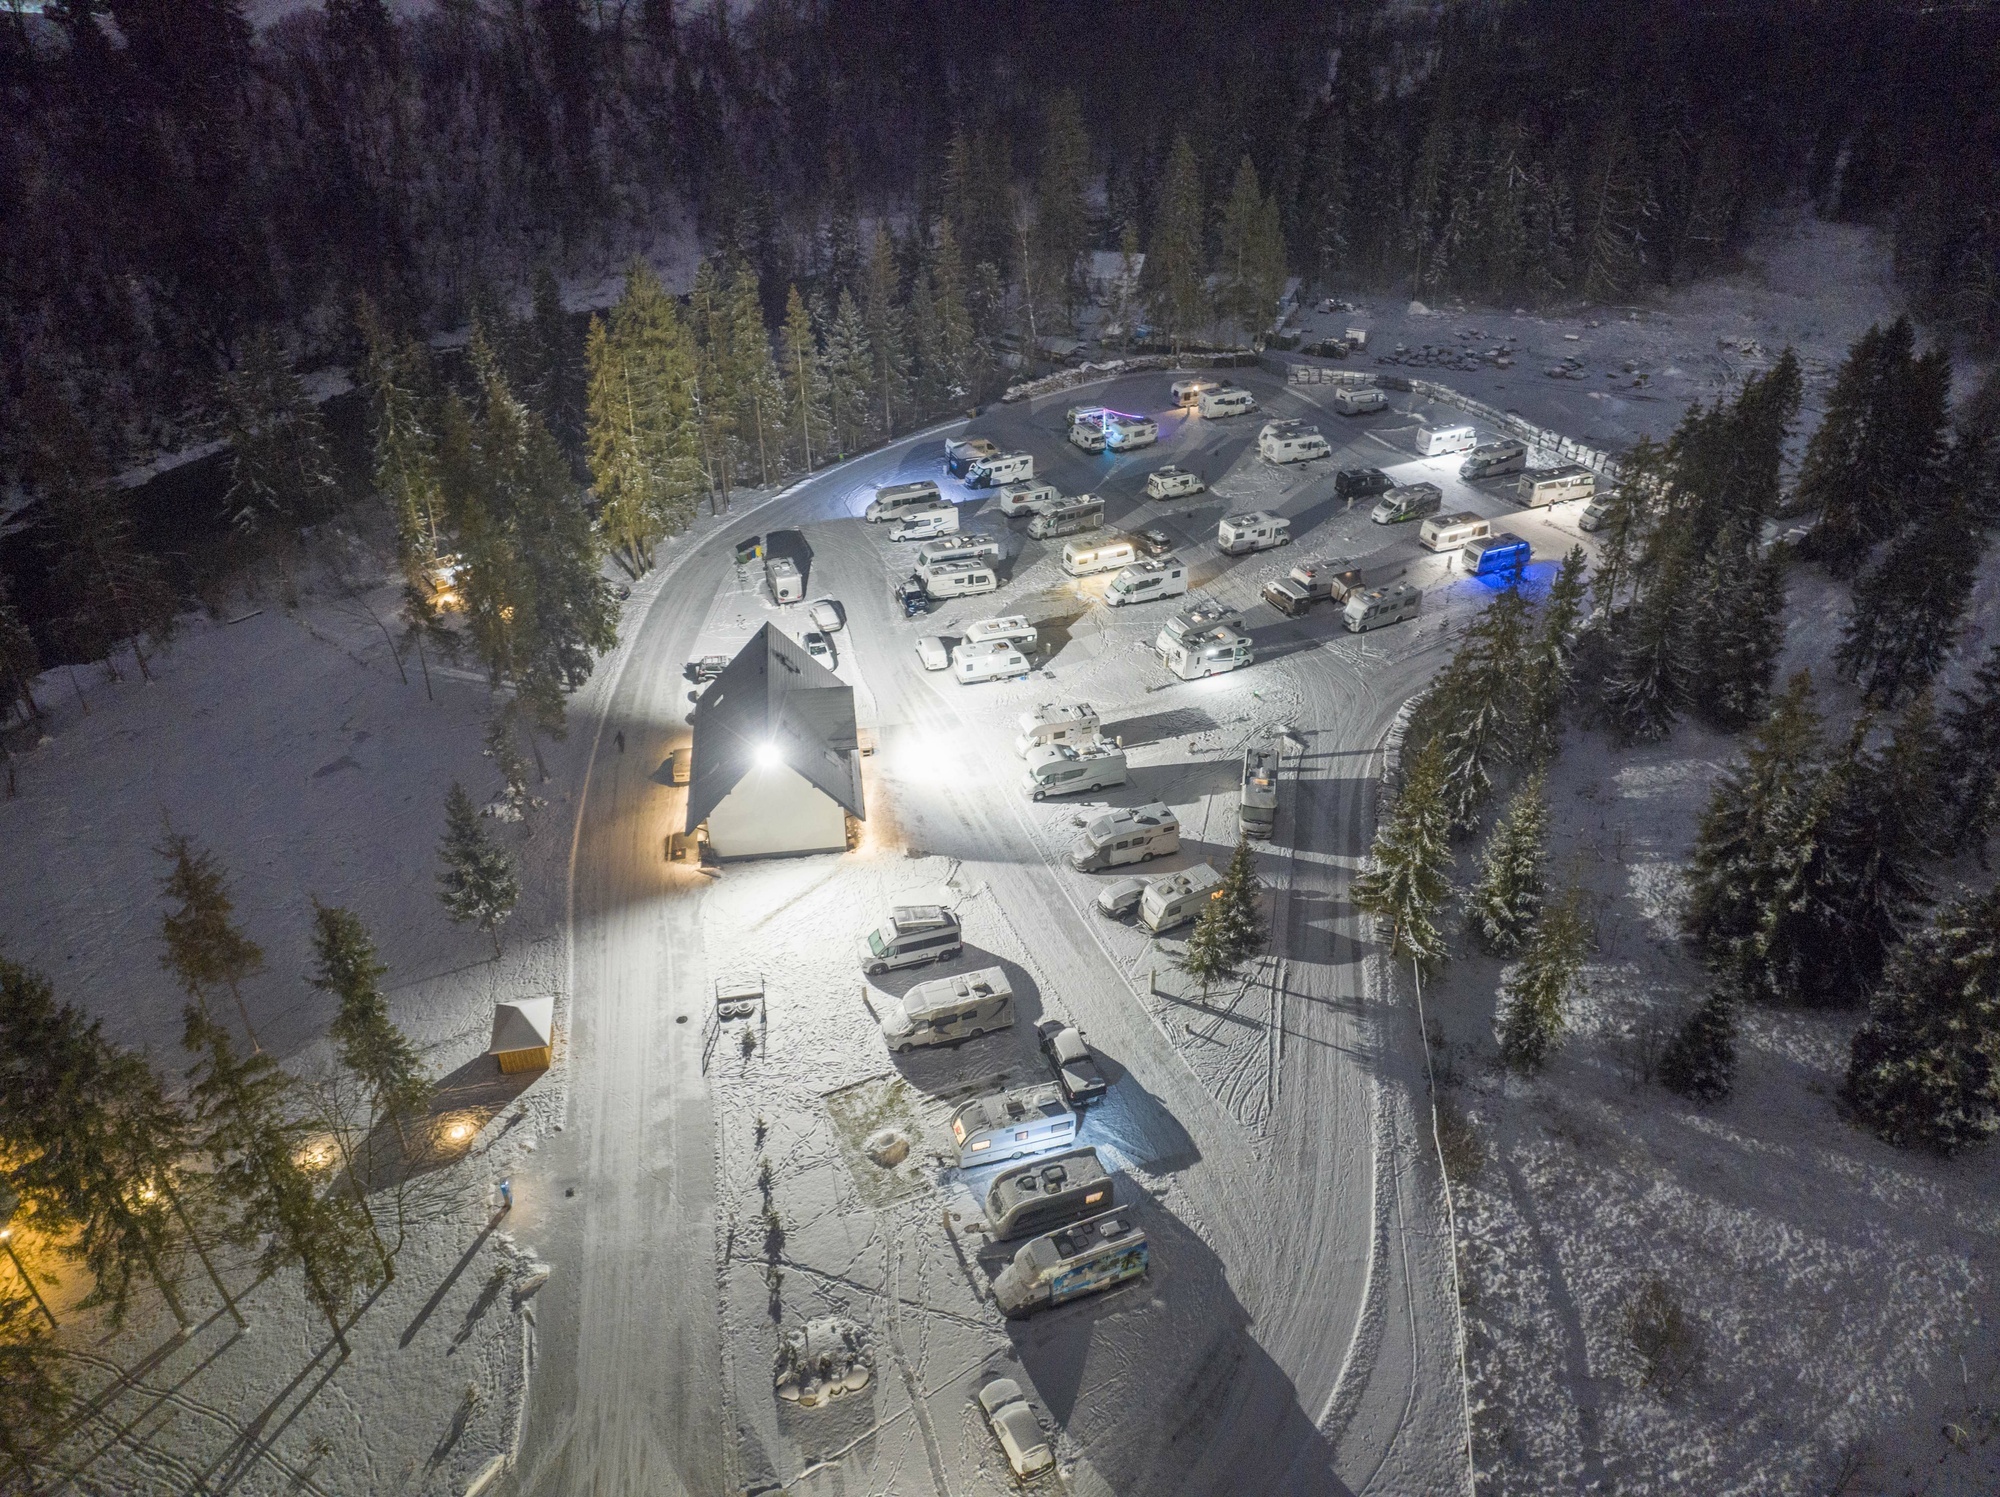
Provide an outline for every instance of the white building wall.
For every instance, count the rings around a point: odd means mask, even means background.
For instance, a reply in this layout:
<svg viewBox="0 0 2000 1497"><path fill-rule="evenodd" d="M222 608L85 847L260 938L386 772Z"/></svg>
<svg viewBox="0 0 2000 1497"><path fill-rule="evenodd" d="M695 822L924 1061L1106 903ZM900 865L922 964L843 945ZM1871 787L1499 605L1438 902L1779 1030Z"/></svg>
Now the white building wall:
<svg viewBox="0 0 2000 1497"><path fill-rule="evenodd" d="M717 857L724 859L847 850L844 809L786 764L753 768L711 812L707 822L711 848Z"/></svg>

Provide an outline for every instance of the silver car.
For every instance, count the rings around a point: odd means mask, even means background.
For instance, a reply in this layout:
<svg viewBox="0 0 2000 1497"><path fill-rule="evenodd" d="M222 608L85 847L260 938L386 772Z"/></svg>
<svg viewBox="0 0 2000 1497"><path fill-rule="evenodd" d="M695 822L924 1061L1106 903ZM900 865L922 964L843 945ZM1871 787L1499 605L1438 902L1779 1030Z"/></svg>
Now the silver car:
<svg viewBox="0 0 2000 1497"><path fill-rule="evenodd" d="M1018 1384L1012 1378L1000 1378L987 1383L977 1395L980 1406L1001 1445L1014 1475L1025 1477L1046 1470L1054 1465L1054 1454Z"/></svg>

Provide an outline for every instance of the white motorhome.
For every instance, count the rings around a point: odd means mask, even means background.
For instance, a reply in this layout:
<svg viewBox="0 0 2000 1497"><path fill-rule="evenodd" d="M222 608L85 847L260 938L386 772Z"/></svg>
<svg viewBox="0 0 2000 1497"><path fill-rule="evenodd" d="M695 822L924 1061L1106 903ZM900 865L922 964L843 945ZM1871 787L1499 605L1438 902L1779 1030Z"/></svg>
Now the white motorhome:
<svg viewBox="0 0 2000 1497"><path fill-rule="evenodd" d="M1158 439L1158 425L1150 418L1108 411L1101 424L1106 445L1113 451L1128 451L1155 444Z"/></svg>
<svg viewBox="0 0 2000 1497"><path fill-rule="evenodd" d="M946 441L946 470L954 477L964 477L973 462L999 455L999 450L996 444L985 438L963 438Z"/></svg>
<svg viewBox="0 0 2000 1497"><path fill-rule="evenodd" d="M1146 490L1148 497L1155 500L1168 500L1202 492L1206 486L1198 477L1175 466L1168 466L1156 470L1147 477Z"/></svg>
<svg viewBox="0 0 2000 1497"><path fill-rule="evenodd" d="M1274 829L1278 801L1279 753L1273 748L1253 746L1245 749L1239 795L1239 826L1247 835L1266 836Z"/></svg>
<svg viewBox="0 0 2000 1497"><path fill-rule="evenodd" d="M1224 554L1239 555L1287 545L1291 539L1288 519L1265 511L1257 511L1224 516L1218 524L1217 545Z"/></svg>
<svg viewBox="0 0 2000 1497"><path fill-rule="evenodd" d="M1257 403L1249 391L1235 387L1210 391L1201 397L1199 409L1202 418L1219 419L1249 414L1257 409Z"/></svg>
<svg viewBox="0 0 2000 1497"><path fill-rule="evenodd" d="M1111 811L1092 819L1072 844L1068 855L1072 867L1084 873L1144 862L1177 853L1180 847L1178 819L1165 803L1154 802L1134 808Z"/></svg>
<svg viewBox="0 0 2000 1497"><path fill-rule="evenodd" d="M1044 539L1080 533L1101 528L1103 521L1103 501L1095 495L1083 494L1061 499L1032 515L1028 525L1029 537Z"/></svg>
<svg viewBox="0 0 2000 1497"><path fill-rule="evenodd" d="M1203 596L1173 615L1163 626L1155 641L1155 650L1163 656L1176 645L1219 625L1239 630L1244 622L1241 613Z"/></svg>
<svg viewBox="0 0 2000 1497"><path fill-rule="evenodd" d="M861 968L872 976L892 970L957 957L962 949L961 925L953 909L934 905L901 905L892 907L888 919L865 934L857 947Z"/></svg>
<svg viewBox="0 0 2000 1497"><path fill-rule="evenodd" d="M1476 446L1460 465L1459 478L1467 480L1487 478L1522 472L1526 467L1527 450L1524 443L1511 439L1504 439Z"/></svg>
<svg viewBox="0 0 2000 1497"><path fill-rule="evenodd" d="M1032 663L1016 645L1003 640L987 643L962 643L953 650L952 667L956 679L962 684L968 684L1025 677L1032 669Z"/></svg>
<svg viewBox="0 0 2000 1497"><path fill-rule="evenodd" d="M1524 474L1519 483L1519 492L1524 508L1542 507L1571 500L1593 498L1596 486L1595 473L1578 465L1567 465L1550 470Z"/></svg>
<svg viewBox="0 0 2000 1497"><path fill-rule="evenodd" d="M1035 461L1031 452L1014 452L977 460L971 464L966 473L965 484L972 488L996 487L1023 480L1032 480L1035 475Z"/></svg>
<svg viewBox="0 0 2000 1497"><path fill-rule="evenodd" d="M1293 617L1305 616L1314 602L1330 599L1338 604L1359 581L1360 573L1344 561L1317 559L1295 563L1286 577L1267 583L1263 590L1263 598L1279 611Z"/></svg>
<svg viewBox="0 0 2000 1497"><path fill-rule="evenodd" d="M1185 870L1164 875L1150 884L1141 899L1140 918L1146 929L1156 934L1195 919L1211 898L1219 894L1223 880L1220 874L1209 864L1203 863Z"/></svg>
<svg viewBox="0 0 2000 1497"><path fill-rule="evenodd" d="M1399 523L1439 512L1442 502L1442 491L1436 484L1421 482L1394 487L1384 492L1371 513L1371 522L1378 524Z"/></svg>
<svg viewBox="0 0 2000 1497"><path fill-rule="evenodd" d="M1035 625L1022 615L1011 615L974 621L966 627L964 638L969 643L1005 642L1013 645L1025 653L1032 652L1038 644L1038 633Z"/></svg>
<svg viewBox="0 0 2000 1497"><path fill-rule="evenodd" d="M1386 587L1358 592L1349 597L1343 609L1342 621L1349 632L1363 632L1416 617L1421 611L1422 594L1420 589L1410 583L1397 583Z"/></svg>
<svg viewBox="0 0 2000 1497"><path fill-rule="evenodd" d="M1102 453L1106 448L1107 440L1101 411L1093 409L1071 412L1068 434L1069 442L1088 453Z"/></svg>
<svg viewBox="0 0 2000 1497"><path fill-rule="evenodd" d="M1219 625L1175 644L1164 653L1164 663L1180 679L1193 680L1231 671L1254 663L1253 642L1235 628Z"/></svg>
<svg viewBox="0 0 2000 1497"><path fill-rule="evenodd" d="M1472 426L1459 426L1435 428L1419 426L1414 441L1420 456L1433 457L1471 451L1477 444L1476 431Z"/></svg>
<svg viewBox="0 0 2000 1497"><path fill-rule="evenodd" d="M920 542L915 553L916 565L923 567L949 560L997 563L1002 549L999 542L990 536L968 533L958 533Z"/></svg>
<svg viewBox="0 0 2000 1497"><path fill-rule="evenodd" d="M1434 516L1424 521L1419 534L1419 544L1433 552L1456 550L1473 540L1483 538L1491 533L1490 521L1475 513L1467 511Z"/></svg>
<svg viewBox="0 0 2000 1497"><path fill-rule="evenodd" d="M950 1127L953 1143L953 1163L962 1169L1018 1160L1064 1149L1074 1141L1078 1123L1077 1115L1065 1103L1059 1083L1045 1083L1012 1091L991 1093L965 1102L951 1116Z"/></svg>
<svg viewBox="0 0 2000 1497"><path fill-rule="evenodd" d="M1147 1239L1128 1210L1112 1210L1034 1238L1023 1244L992 1282L996 1305L1008 1318L1019 1318L1138 1278L1146 1273L1149 1256Z"/></svg>
<svg viewBox="0 0 2000 1497"><path fill-rule="evenodd" d="M1024 757L1034 748L1059 743L1080 746L1099 742L1101 725L1098 712L1088 703L1055 704L1045 703L1019 717L1020 731L1014 743L1017 753Z"/></svg>
<svg viewBox="0 0 2000 1497"><path fill-rule="evenodd" d="M1032 799L1038 801L1050 796L1074 794L1122 785L1128 781L1127 757L1122 749L1100 743L1074 747L1062 742L1029 749L1023 785Z"/></svg>
<svg viewBox="0 0 2000 1497"><path fill-rule="evenodd" d="M1120 571L1107 586L1105 600L1108 606L1123 606L1185 595L1188 590L1188 568L1180 558L1171 555L1140 560Z"/></svg>
<svg viewBox="0 0 2000 1497"><path fill-rule="evenodd" d="M1204 396L1220 387L1217 381L1197 377L1175 381L1171 386L1171 396L1177 408L1197 408Z"/></svg>
<svg viewBox="0 0 2000 1497"><path fill-rule="evenodd" d="M1012 482L1002 487L996 496L998 508L1003 515L1012 518L1025 514L1033 515L1062 501L1062 495L1053 484L1030 481Z"/></svg>
<svg viewBox="0 0 2000 1497"><path fill-rule="evenodd" d="M1258 443L1260 456L1273 463L1286 464L1313 460L1329 456L1331 449L1325 437L1315 428L1298 421L1268 422L1260 432Z"/></svg>
<svg viewBox="0 0 2000 1497"><path fill-rule="evenodd" d="M1070 541L1064 545L1061 558L1062 569L1069 575L1079 577L1107 571L1115 571L1131 565L1138 559L1138 549L1133 541L1122 538L1091 541Z"/></svg>
<svg viewBox="0 0 2000 1497"><path fill-rule="evenodd" d="M1336 413L1346 416L1354 416L1384 409L1388 403L1385 392L1378 388L1359 388L1350 386L1336 389L1331 399Z"/></svg>
<svg viewBox="0 0 2000 1497"><path fill-rule="evenodd" d="M895 542L922 541L957 532L959 528L959 511L955 505L946 504L935 508L907 511L890 538Z"/></svg>
<svg viewBox="0 0 2000 1497"><path fill-rule="evenodd" d="M901 1054L917 1047L951 1043L1013 1026L1014 1018L1011 987L1003 969L997 966L918 983L899 999L882 994L880 1029L889 1048Z"/></svg>
<svg viewBox="0 0 2000 1497"><path fill-rule="evenodd" d="M884 520L901 518L912 511L933 508L944 503L938 484L932 480L923 480L879 487L863 514L868 523L878 523Z"/></svg>
<svg viewBox="0 0 2000 1497"><path fill-rule="evenodd" d="M924 594L934 601L995 591L998 586L997 574L992 566L984 562L947 560L919 569L914 578Z"/></svg>
<svg viewBox="0 0 2000 1497"><path fill-rule="evenodd" d="M803 580L795 564L787 558L776 558L766 560L767 581L775 602L782 604L800 601L803 597Z"/></svg>

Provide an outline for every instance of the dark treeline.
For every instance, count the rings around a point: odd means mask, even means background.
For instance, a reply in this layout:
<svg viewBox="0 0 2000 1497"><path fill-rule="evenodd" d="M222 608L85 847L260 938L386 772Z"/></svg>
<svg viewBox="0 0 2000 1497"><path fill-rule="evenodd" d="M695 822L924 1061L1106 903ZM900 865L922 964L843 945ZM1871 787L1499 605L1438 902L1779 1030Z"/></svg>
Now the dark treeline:
<svg viewBox="0 0 2000 1497"><path fill-rule="evenodd" d="M253 32L236 0L51 0L44 16L0 15L0 89L11 128L0 139L0 399L11 430L34 378L57 380L116 453L184 437L256 329L278 327L298 355L354 357L353 297L366 292L398 327L459 323L486 279L521 288L537 262L580 273L618 269L632 252L689 229L752 265L775 327L792 283L831 305L862 271L857 220L953 221L970 276L1021 300L1020 202L1045 184L1050 101L1074 90L1101 204L1081 230L1096 247L1151 246L1159 214L1173 211L1175 134L1191 140L1213 256L1244 156L1269 192L1291 268L1318 281L1508 298L1621 296L1700 273L1730 251L1753 209L1803 197L1825 213L1893 226L1901 271L1920 315L1982 340L2000 328L2000 42L1991 13L1974 7L1487 3L1436 8L1275 0L1257 7L1012 4L978 10L900 0L695 7L666 0L451 0L393 19L380 0L337 0Z"/></svg>

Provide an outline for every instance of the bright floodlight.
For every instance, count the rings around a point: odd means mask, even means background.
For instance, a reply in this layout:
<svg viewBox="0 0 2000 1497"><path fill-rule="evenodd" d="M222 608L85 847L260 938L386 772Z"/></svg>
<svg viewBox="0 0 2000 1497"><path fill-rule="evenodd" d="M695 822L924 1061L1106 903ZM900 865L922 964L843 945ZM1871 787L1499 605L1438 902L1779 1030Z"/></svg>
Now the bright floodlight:
<svg viewBox="0 0 2000 1497"><path fill-rule="evenodd" d="M767 742L759 746L756 752L756 761L759 766L767 769L776 767L783 763L782 753L775 743Z"/></svg>

